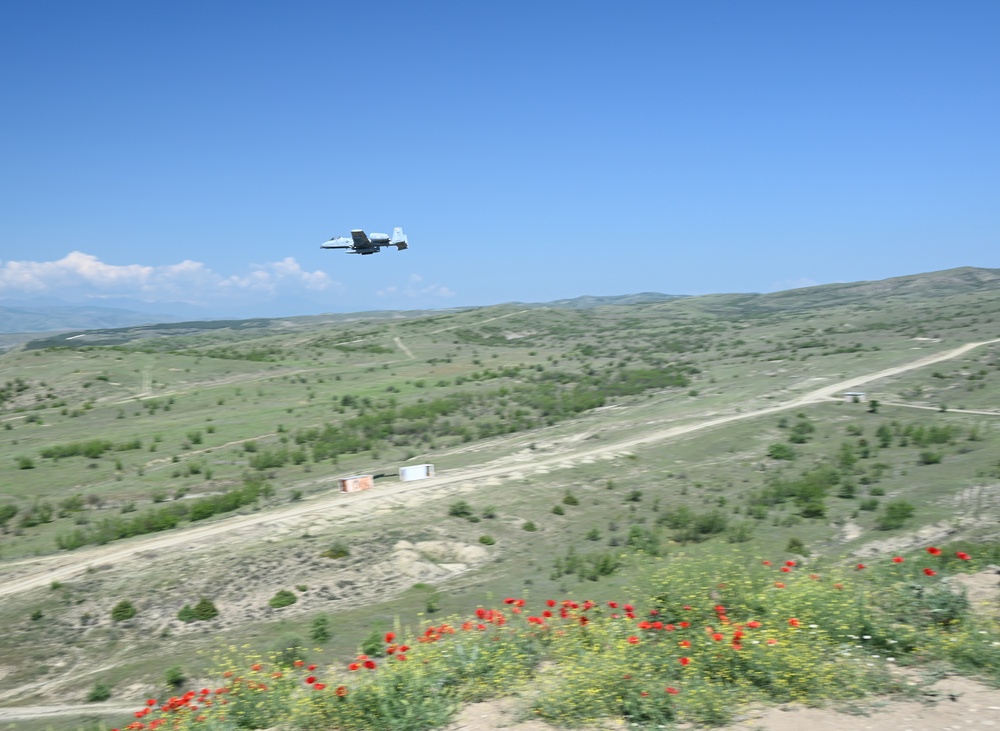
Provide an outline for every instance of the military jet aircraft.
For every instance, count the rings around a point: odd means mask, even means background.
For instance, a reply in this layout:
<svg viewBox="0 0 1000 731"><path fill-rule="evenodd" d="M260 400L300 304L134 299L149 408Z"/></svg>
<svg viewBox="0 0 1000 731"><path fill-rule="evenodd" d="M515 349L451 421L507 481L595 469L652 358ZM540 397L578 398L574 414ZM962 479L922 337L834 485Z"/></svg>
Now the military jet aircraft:
<svg viewBox="0 0 1000 731"><path fill-rule="evenodd" d="M384 247L396 247L400 251L408 248L408 239L400 227L393 228L393 236L381 233L374 233L369 236L362 230L351 230L351 238L335 236L320 246L324 249L348 249L348 253L365 255L377 253Z"/></svg>

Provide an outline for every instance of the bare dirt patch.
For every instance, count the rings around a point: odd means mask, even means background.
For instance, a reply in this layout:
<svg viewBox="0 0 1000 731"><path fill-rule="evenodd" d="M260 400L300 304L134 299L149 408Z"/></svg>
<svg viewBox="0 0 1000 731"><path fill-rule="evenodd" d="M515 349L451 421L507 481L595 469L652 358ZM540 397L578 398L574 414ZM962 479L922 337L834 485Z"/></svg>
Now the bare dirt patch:
<svg viewBox="0 0 1000 731"><path fill-rule="evenodd" d="M1000 690L964 677L953 676L942 679L927 687L914 699L895 699L875 698L848 708L810 708L794 705L750 709L736 722L717 731L871 731L937 731L955 729L1000 728ZM493 731L500 728L515 731L558 731L558 727L533 719L527 719L522 700L508 698L466 706L446 731ZM600 724L586 727L584 731L599 731L628 728L623 721L606 721ZM685 723L678 728L693 728Z"/></svg>

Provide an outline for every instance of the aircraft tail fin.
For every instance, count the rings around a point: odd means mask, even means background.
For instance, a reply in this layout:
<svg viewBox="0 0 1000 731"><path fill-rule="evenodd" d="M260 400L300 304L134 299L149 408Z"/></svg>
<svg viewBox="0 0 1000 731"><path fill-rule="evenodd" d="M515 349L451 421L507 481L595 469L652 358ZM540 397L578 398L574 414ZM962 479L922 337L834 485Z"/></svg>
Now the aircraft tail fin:
<svg viewBox="0 0 1000 731"><path fill-rule="evenodd" d="M391 239L391 245L397 246L397 250L403 250L408 248L408 237L403 232L402 227L397 227L393 229L393 233Z"/></svg>

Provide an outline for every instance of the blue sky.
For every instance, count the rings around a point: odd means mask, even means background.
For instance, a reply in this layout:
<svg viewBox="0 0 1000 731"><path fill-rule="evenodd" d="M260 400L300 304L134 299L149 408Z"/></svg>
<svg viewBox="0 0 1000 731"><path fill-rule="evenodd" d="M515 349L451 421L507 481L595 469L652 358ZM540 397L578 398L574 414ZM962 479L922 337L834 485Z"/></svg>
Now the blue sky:
<svg viewBox="0 0 1000 731"><path fill-rule="evenodd" d="M0 130L0 300L62 299L96 302L192 303L208 314L246 316L541 301L590 294L768 291L813 283L870 279L969 265L1000 268L1000 3L989 1L941 2L503 2L90 2L41 0L0 4L0 80L5 107ZM404 226L412 248L365 257L319 250L320 242L354 228L386 232Z"/></svg>

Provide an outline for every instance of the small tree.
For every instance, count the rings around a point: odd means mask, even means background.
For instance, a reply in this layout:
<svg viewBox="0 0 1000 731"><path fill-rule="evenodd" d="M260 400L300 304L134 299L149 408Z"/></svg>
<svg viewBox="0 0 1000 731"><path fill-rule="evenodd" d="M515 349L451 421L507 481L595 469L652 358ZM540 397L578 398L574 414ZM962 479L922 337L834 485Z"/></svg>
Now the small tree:
<svg viewBox="0 0 1000 731"><path fill-rule="evenodd" d="M532 521L526 521L522 526L523 530L531 532L537 531L537 525Z"/></svg>
<svg viewBox="0 0 1000 731"><path fill-rule="evenodd" d="M472 508L466 500L460 500L453 503L449 506L448 513L449 516L467 518L473 514Z"/></svg>
<svg viewBox="0 0 1000 731"><path fill-rule="evenodd" d="M118 622L128 620L136 616L137 611L134 605L129 600L122 600L111 610L111 617L113 621Z"/></svg>

